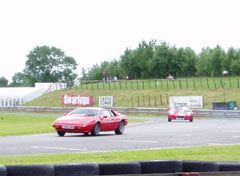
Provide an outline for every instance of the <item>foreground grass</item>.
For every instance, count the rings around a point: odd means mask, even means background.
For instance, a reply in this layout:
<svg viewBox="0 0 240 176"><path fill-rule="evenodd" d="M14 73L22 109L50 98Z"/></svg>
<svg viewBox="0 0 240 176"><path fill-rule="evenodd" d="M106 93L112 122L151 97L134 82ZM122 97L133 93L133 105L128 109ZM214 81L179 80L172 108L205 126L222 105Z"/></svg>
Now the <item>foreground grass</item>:
<svg viewBox="0 0 240 176"><path fill-rule="evenodd" d="M53 122L58 116L53 115L51 116L46 115L42 114L35 115L26 113L22 114L8 113L0 113L0 136L11 136L24 135L39 134L55 132L54 128L51 126ZM128 119L129 123L141 123L146 122L146 120L134 119Z"/></svg>
<svg viewBox="0 0 240 176"><path fill-rule="evenodd" d="M100 163L106 163L123 162L145 160L167 160L171 159L184 160L193 160L216 161L240 161L239 157L240 155L240 145L233 145L229 146L219 146L197 147L182 148L170 149L152 150L132 151L115 152L91 153L84 153L62 154L55 154L33 155L11 156L0 156L0 162L2 165L31 164L58 164L81 163L93 162Z"/></svg>

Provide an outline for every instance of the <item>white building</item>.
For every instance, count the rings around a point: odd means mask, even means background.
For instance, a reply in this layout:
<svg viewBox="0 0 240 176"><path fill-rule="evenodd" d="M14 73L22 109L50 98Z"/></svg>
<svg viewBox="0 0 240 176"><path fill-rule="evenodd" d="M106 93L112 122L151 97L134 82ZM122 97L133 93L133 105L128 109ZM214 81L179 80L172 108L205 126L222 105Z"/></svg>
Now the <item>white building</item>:
<svg viewBox="0 0 240 176"><path fill-rule="evenodd" d="M57 90L65 89L67 87L66 83L37 83L36 82L35 87L16 87L4 88L0 88L0 107L6 107L17 106L33 100L34 99L39 97L47 93Z"/></svg>

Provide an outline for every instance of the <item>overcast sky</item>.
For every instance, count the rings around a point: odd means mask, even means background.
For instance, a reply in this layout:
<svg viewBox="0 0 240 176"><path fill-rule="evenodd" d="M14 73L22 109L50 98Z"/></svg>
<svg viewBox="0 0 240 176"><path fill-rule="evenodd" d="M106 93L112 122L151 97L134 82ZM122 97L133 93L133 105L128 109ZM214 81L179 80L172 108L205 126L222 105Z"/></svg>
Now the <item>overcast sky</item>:
<svg viewBox="0 0 240 176"><path fill-rule="evenodd" d="M93 64L120 58L127 46L134 50L140 42L144 40L149 42L152 38L158 41L167 41L171 46L182 47L190 47L199 53L203 47L209 46L213 48L218 44L226 50L230 47L240 48L240 25L239 21L240 15L240 0L0 0L0 56L1 60L0 69L0 77L6 77L11 83L11 78L15 73L23 71L27 59L26 55L35 47L44 45L57 47L64 51L66 55L74 57L79 65L77 73L80 75L82 67L86 68L91 68Z"/></svg>

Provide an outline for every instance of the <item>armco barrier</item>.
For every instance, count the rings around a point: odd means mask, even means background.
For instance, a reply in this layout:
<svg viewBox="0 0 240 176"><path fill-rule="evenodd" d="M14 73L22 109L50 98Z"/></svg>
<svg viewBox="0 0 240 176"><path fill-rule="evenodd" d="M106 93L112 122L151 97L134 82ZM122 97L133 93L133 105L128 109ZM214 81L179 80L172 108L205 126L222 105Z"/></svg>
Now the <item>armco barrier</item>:
<svg viewBox="0 0 240 176"><path fill-rule="evenodd" d="M0 165L0 176L83 176L106 175L131 175L135 176L139 175L148 176L208 176L240 176L240 162L222 162L200 161L192 161L170 160L151 160L149 161L138 161L122 163L103 163L99 164L95 163L68 164L50 165L5 165L7 166Z"/></svg>
<svg viewBox="0 0 240 176"><path fill-rule="evenodd" d="M69 112L72 110L76 108L77 107L30 107L17 106L13 107L0 107L0 111L14 111L37 112L44 112L63 113ZM238 110L203 110L198 109L194 110L194 116L196 117L200 116L201 117L214 117L225 118L223 117L230 118L240 118L240 111ZM135 114L152 114L162 116L167 116L167 109L155 108L124 108L115 107L111 108L114 109L121 113L126 114L130 113Z"/></svg>

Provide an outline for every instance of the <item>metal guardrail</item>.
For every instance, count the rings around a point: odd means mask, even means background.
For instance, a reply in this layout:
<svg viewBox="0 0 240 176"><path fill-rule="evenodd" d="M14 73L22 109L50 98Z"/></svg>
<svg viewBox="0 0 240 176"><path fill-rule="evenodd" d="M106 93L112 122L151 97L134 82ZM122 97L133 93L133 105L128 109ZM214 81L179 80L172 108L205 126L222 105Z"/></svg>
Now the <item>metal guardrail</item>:
<svg viewBox="0 0 240 176"><path fill-rule="evenodd" d="M0 107L0 111L15 111L34 112L46 112L63 113L68 112L76 108L77 107L30 107L16 106L14 107ZM198 109L194 110L194 116L197 117L210 117L229 118L240 118L240 111L238 110L203 110ZM125 114L146 114L163 116L167 116L167 113L168 109L154 108L132 108L116 107L111 108L114 109L119 112Z"/></svg>

